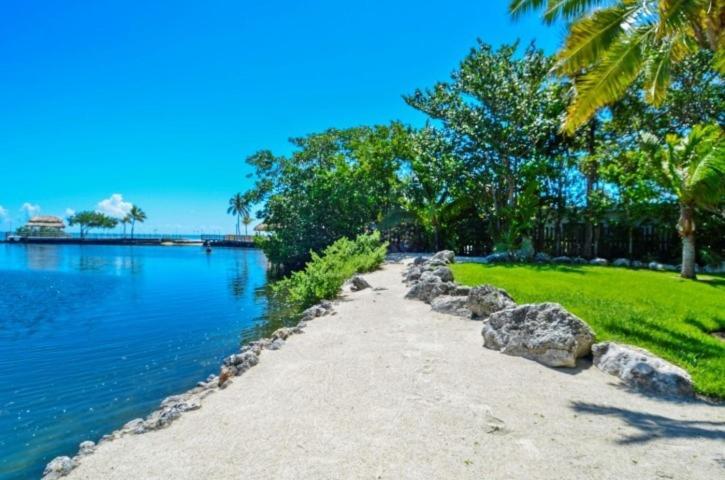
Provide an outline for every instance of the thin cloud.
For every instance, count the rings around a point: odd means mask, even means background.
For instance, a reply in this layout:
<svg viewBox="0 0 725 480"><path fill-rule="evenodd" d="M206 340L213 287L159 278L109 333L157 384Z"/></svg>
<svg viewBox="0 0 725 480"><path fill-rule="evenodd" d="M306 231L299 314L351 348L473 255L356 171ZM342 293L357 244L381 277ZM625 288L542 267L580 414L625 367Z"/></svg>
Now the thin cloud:
<svg viewBox="0 0 725 480"><path fill-rule="evenodd" d="M20 211L25 214L29 217L37 216L41 209L39 205L35 204L32 204L28 202L26 202L21 205Z"/></svg>
<svg viewBox="0 0 725 480"><path fill-rule="evenodd" d="M75 210L71 208L67 208L65 211L65 215L66 217L70 217L76 214Z"/></svg>

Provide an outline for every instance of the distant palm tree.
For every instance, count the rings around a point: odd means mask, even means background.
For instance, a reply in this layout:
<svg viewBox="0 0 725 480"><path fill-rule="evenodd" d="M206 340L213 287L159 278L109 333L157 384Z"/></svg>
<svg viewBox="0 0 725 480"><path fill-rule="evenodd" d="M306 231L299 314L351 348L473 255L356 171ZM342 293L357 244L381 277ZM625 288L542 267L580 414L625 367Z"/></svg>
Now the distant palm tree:
<svg viewBox="0 0 725 480"><path fill-rule="evenodd" d="M670 84L672 66L702 48L714 52L713 67L723 75L725 72L725 21L725 2L708 0L510 0L509 10L515 19L530 10L544 9L544 19L548 24L560 19L571 23L564 45L558 53L556 71L573 79L575 95L569 107L562 129L571 134L590 119L598 109L619 99L641 75L644 80L645 96L649 102L658 105L665 97Z"/></svg>
<svg viewBox="0 0 725 480"><path fill-rule="evenodd" d="M126 214L120 221L120 222L123 226L123 235L125 238L126 234L126 227L129 222L130 224L132 220L130 214Z"/></svg>
<svg viewBox="0 0 725 480"><path fill-rule="evenodd" d="M249 209L247 201L241 193L236 193L229 201L229 205L227 211L228 215L229 214L235 215L237 218L236 229L236 235L240 235L240 224L241 218L249 216Z"/></svg>
<svg viewBox="0 0 725 480"><path fill-rule="evenodd" d="M695 279L695 208L716 209L725 202L725 137L719 125L696 125L687 136L667 135L664 146L652 134L643 134L643 146L657 167L661 169L661 181L677 198L680 204L680 215L677 226L679 234L682 239L682 258L681 277Z"/></svg>
<svg viewBox="0 0 725 480"><path fill-rule="evenodd" d="M248 213L244 215L242 219L242 223L244 224L245 232L245 236L248 236L248 227L252 222L253 220L249 212Z"/></svg>
<svg viewBox="0 0 725 480"><path fill-rule="evenodd" d="M134 236L135 222L143 223L147 218L146 213L140 208L135 205L133 205L128 215L130 217L131 225L131 238L135 237Z"/></svg>

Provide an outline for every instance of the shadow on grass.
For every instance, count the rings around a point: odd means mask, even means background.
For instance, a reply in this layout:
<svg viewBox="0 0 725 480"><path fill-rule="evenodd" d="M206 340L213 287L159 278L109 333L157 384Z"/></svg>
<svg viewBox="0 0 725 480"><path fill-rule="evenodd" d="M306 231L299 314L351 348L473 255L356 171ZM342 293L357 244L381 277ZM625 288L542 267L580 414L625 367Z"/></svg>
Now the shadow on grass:
<svg viewBox="0 0 725 480"><path fill-rule="evenodd" d="M591 273L581 268L586 265L547 264L512 263L511 263L496 263L492 264L478 264L481 265L495 267L502 267L508 269L514 269L524 267L530 270L533 270L539 272L551 272L572 273L582 275L586 275ZM469 264L476 264L472 262Z"/></svg>
<svg viewBox="0 0 725 480"><path fill-rule="evenodd" d="M725 348L706 337L707 333L703 332L703 338L699 338L693 335L687 335L677 331L665 329L660 323L640 317L632 317L629 323L638 327L633 327L628 324L611 324L606 327L610 333L618 334L633 340L637 344L644 343L660 347L662 351L679 352L679 357L684 357L701 359L720 358L725 354ZM704 325L695 320L699 324L698 328ZM687 318L683 321L687 324Z"/></svg>
<svg viewBox="0 0 725 480"><path fill-rule="evenodd" d="M703 332L705 334L710 334L713 332L722 330L725 326L725 318L717 317L713 318L713 322L716 324L715 328L710 328L700 320L696 318L687 316L683 321L683 322L692 326Z"/></svg>
<svg viewBox="0 0 725 480"><path fill-rule="evenodd" d="M721 288L725 287L725 278L721 277L717 277L703 278L699 276L697 282L703 284L707 285L712 287Z"/></svg>
<svg viewBox="0 0 725 480"><path fill-rule="evenodd" d="M639 433L625 436L616 442L623 445L642 443L663 438L694 438L714 440L725 440L725 422L690 420L679 420L663 416L616 407L583 402L572 402L571 408L577 413L593 415L616 417L631 427L637 429Z"/></svg>

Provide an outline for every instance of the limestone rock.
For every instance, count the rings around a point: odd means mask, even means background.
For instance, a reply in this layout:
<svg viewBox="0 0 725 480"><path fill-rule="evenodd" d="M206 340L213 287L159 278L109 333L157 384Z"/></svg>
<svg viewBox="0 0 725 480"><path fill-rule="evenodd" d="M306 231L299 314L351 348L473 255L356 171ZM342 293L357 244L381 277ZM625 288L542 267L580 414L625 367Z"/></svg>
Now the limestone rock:
<svg viewBox="0 0 725 480"><path fill-rule="evenodd" d="M92 441L84 441L79 444L79 455L88 455L94 452L96 447L96 444Z"/></svg>
<svg viewBox="0 0 725 480"><path fill-rule="evenodd" d="M456 285L455 289L450 293L451 295L456 296L465 296L467 297L472 289L471 287L462 285Z"/></svg>
<svg viewBox="0 0 725 480"><path fill-rule="evenodd" d="M413 260L412 265L417 266L423 265L426 261L425 257L419 256Z"/></svg>
<svg viewBox="0 0 725 480"><path fill-rule="evenodd" d="M558 264L572 264L573 262L571 258L567 256L557 256L559 257L554 257L552 260L553 263Z"/></svg>
<svg viewBox="0 0 725 480"><path fill-rule="evenodd" d="M436 262L441 261L447 264L454 263L455 259L455 255L453 251L448 250L444 250L438 252L433 256L429 262Z"/></svg>
<svg viewBox="0 0 725 480"><path fill-rule="evenodd" d="M316 305L314 305L303 311L301 315L301 320L308 321L318 317L326 315L332 312L332 304L328 301L323 301Z"/></svg>
<svg viewBox="0 0 725 480"><path fill-rule="evenodd" d="M491 285L483 285L472 288L469 293L467 298L466 305L475 318L485 318L493 313L503 309L515 307L516 303L505 290L499 289Z"/></svg>
<svg viewBox="0 0 725 480"><path fill-rule="evenodd" d="M544 252L539 252L534 255L533 260L536 263L549 263L552 261L552 257Z"/></svg>
<svg viewBox="0 0 725 480"><path fill-rule="evenodd" d="M43 480L55 480L70 473L77 465L74 460L67 456L57 456L46 465L43 474Z"/></svg>
<svg viewBox="0 0 725 480"><path fill-rule="evenodd" d="M412 267L404 273L404 281L409 282L415 281L419 280L424 270L418 266Z"/></svg>
<svg viewBox="0 0 725 480"><path fill-rule="evenodd" d="M418 283L415 284L407 293L405 298L418 299L429 303L435 298L441 295L450 294L456 290L456 285L451 282L444 282L438 277L429 272L425 272Z"/></svg>
<svg viewBox="0 0 725 480"><path fill-rule="evenodd" d="M650 262L647 266L649 269L659 271L677 271L677 269L674 265L668 264L664 264L657 262Z"/></svg>
<svg viewBox="0 0 725 480"><path fill-rule="evenodd" d="M439 267L432 272L432 275L439 277L443 282L452 282L454 278L451 269L447 267Z"/></svg>
<svg viewBox="0 0 725 480"><path fill-rule="evenodd" d="M513 261L513 257L507 252L501 252L497 253L493 253L485 257L480 261L485 264L507 263Z"/></svg>
<svg viewBox="0 0 725 480"><path fill-rule="evenodd" d="M588 262L592 265L602 266L606 266L609 264L608 260L607 260L603 258L595 258L591 260Z"/></svg>
<svg viewBox="0 0 725 480"><path fill-rule="evenodd" d="M626 267L630 266L631 263L629 259L625 258L616 258L612 263L613 266L622 267Z"/></svg>
<svg viewBox="0 0 725 480"><path fill-rule="evenodd" d="M553 303L542 303L540 304L528 304L492 313L484 323L482 331L484 346L511 355L522 356L552 367L574 367L577 359L590 353L591 347L594 340L594 333L586 323L566 310L561 305Z"/></svg>
<svg viewBox="0 0 725 480"><path fill-rule="evenodd" d="M642 392L668 397L693 397L692 379L687 372L644 349L632 346L608 342L603 342L592 345L593 361L594 365L604 372L617 376L627 385Z"/></svg>
<svg viewBox="0 0 725 480"><path fill-rule="evenodd" d="M471 312L467 307L467 299L461 296L441 295L432 300L431 304L432 310L439 312L468 318L471 316Z"/></svg>
<svg viewBox="0 0 725 480"><path fill-rule="evenodd" d="M359 291L367 288L371 288L371 285L362 277L358 275L355 275L351 280L351 290L354 291Z"/></svg>

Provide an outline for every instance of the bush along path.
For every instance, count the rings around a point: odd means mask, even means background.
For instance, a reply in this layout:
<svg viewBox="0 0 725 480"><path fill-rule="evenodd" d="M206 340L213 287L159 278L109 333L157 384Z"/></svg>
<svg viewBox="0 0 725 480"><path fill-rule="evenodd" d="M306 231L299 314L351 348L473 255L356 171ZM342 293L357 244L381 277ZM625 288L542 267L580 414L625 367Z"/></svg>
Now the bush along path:
<svg viewBox="0 0 725 480"><path fill-rule="evenodd" d="M574 368L579 358L592 355L594 365L604 372L618 377L630 388L649 395L681 399L693 398L692 380L687 372L641 348L612 342L595 343L595 333L585 322L557 303L544 303L517 305L507 292L492 285L469 287L456 284L453 280L453 274L448 265L456 261L452 251L440 251L428 259L417 257L403 273L403 281L411 287L405 298L421 300L430 304L433 310L482 321L483 346L506 354L524 357L551 367Z"/></svg>

